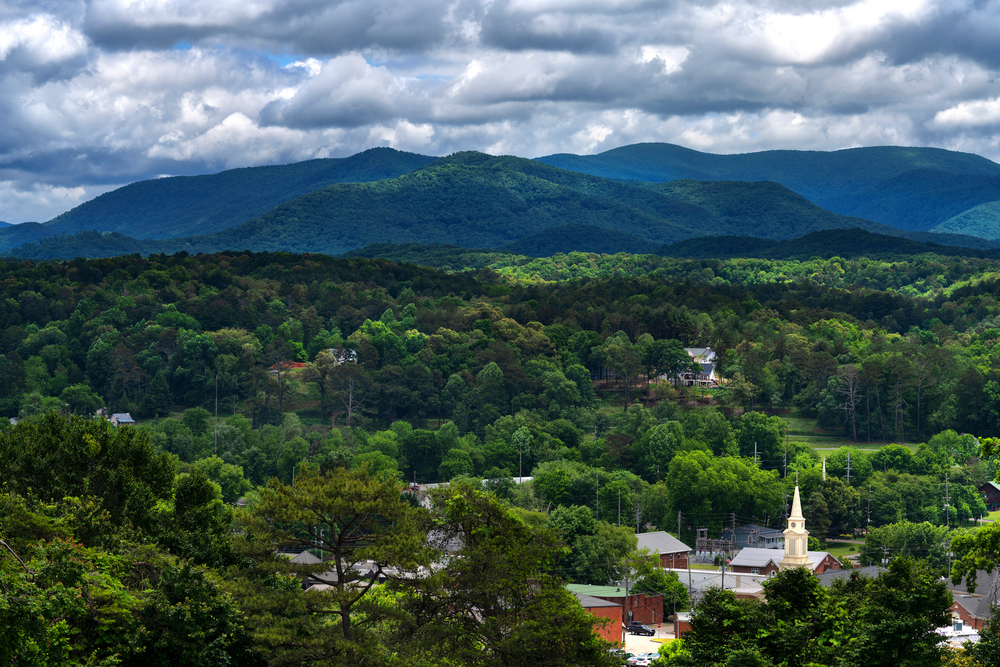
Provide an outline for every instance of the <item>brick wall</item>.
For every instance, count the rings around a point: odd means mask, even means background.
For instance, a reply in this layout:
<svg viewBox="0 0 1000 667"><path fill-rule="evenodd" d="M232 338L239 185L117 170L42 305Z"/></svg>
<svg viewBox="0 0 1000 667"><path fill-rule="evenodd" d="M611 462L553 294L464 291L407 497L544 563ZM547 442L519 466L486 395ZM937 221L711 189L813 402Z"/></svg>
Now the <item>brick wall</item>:
<svg viewBox="0 0 1000 667"><path fill-rule="evenodd" d="M606 624L601 624L595 623L595 631L603 638L608 641L619 643L623 643L624 639L623 627L623 609L617 606L615 607L584 607L589 614L598 618L607 618L611 621Z"/></svg>

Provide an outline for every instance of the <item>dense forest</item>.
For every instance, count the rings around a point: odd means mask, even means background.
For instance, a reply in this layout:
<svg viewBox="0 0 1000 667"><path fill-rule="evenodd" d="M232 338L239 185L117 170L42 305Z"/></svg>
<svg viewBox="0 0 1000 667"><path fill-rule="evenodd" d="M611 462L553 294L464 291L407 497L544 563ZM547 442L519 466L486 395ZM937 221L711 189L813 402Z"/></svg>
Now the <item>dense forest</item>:
<svg viewBox="0 0 1000 667"><path fill-rule="evenodd" d="M138 664L155 654L173 662L303 664L604 664L610 657L560 583L616 584L627 573L652 592L673 590L678 580L643 570L630 517L638 517L639 530L670 530L692 545L699 526L715 535L734 522L781 526L797 478L813 545L870 528L862 563L901 557L888 573L822 595L789 577L756 612L722 596L701 599L698 614L742 615L758 625L811 624L779 605L780 596L809 595L819 610L853 606L870 615L825 633L812 660L826 661L840 641L869 642L878 617L907 613L914 629L939 618L949 595L935 583L948 564L947 540L968 566L991 556L972 522L988 512L977 487L997 476L994 437L1000 435L1000 310L996 259L923 254L893 258L711 259L572 253L539 258L443 247L403 246L379 252L399 260L249 252L0 263L0 414L19 422L0 431L0 540L5 623L19 632L0 642L0 657L16 664ZM348 573L368 560L385 569L384 583L356 586L342 576L323 597L302 599L295 568L274 551L310 548ZM673 383L693 365L685 347L711 347L722 382L704 388ZM716 640L694 638L671 664L733 664ZM353 546L334 539L351 513L382 518L362 529L371 538ZM721 645L777 663L788 648L730 638ZM453 482L423 503L399 499L404 482ZM939 649L913 634L911 664L936 664ZM113 429L96 413L132 414L139 424ZM902 590L927 599L895 612L888 600ZM556 616L559 640L535 651ZM886 664L848 652L836 664ZM466 557L439 564L451 544Z"/></svg>

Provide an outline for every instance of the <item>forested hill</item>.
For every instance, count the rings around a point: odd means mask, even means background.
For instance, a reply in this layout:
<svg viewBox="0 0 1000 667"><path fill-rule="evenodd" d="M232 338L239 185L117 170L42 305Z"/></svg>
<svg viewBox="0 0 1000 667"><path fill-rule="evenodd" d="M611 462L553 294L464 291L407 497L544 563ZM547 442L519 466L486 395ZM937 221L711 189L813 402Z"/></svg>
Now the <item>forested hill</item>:
<svg viewBox="0 0 1000 667"><path fill-rule="evenodd" d="M292 164L234 169L211 175L170 177L137 182L104 194L45 223L53 232L100 231L117 231L139 239L161 239L212 233L244 223L293 198L336 183L373 181L400 176L431 162L436 158L384 148L374 148L346 158L309 160Z"/></svg>
<svg viewBox="0 0 1000 667"><path fill-rule="evenodd" d="M733 235L785 239L820 230L858 228L886 235L913 235L877 223L833 214L774 183L680 184L662 193L644 184L630 184L559 169L535 161L470 152L451 155L403 176L369 183L336 184L296 198L245 224L212 234L177 239L137 240L122 236L87 234L51 238L38 245L17 247L14 256L39 259L84 256L96 257L127 253L215 252L225 250L312 252L339 254L374 243L446 244L479 248L503 248L524 254L541 255L572 251L621 252L648 252L662 245L705 235ZM941 243L982 248L983 242L971 238L941 237Z"/></svg>
<svg viewBox="0 0 1000 667"><path fill-rule="evenodd" d="M986 258L1000 258L1000 250L962 249L879 234L873 234L860 229L815 231L795 239L780 241L734 236L712 236L685 240L659 249L657 253L664 256L701 259L720 258L807 259L815 257L825 258L840 257L847 258L896 256L901 257L932 253L943 256L947 255Z"/></svg>
<svg viewBox="0 0 1000 667"><path fill-rule="evenodd" d="M670 144L647 143L627 146L590 156L559 154L538 158L543 163L608 178L662 182L680 179L753 181L772 181L782 184L820 206L836 213L860 217L907 230L928 231L960 214L981 204L1000 201L1000 165L977 155L932 148L890 147L866 147L830 152L785 150L729 155L708 154ZM943 231L979 235L991 239L1000 237L1000 218L990 214L986 232L963 229L956 224Z"/></svg>

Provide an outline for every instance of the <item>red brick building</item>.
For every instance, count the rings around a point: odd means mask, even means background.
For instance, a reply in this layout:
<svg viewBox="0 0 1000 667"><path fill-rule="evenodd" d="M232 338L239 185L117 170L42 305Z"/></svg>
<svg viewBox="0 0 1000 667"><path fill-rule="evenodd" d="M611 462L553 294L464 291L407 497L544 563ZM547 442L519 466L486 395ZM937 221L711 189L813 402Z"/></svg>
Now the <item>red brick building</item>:
<svg viewBox="0 0 1000 667"><path fill-rule="evenodd" d="M658 532L641 533L637 536L639 549L648 549L659 557L659 567L664 568L671 568L686 569L688 565L688 556L692 549L665 531L656 531Z"/></svg>
<svg viewBox="0 0 1000 667"><path fill-rule="evenodd" d="M731 562L731 568L735 573L761 575L767 576L778 570L785 552L775 549L743 548ZM812 565L812 573L821 574L829 570L841 569L840 561L830 553L808 551L807 555Z"/></svg>
<svg viewBox="0 0 1000 667"><path fill-rule="evenodd" d="M595 586L579 584L571 584L566 587L577 596L584 595L601 599L618 605L622 610L622 618L625 624L634 621L653 626L664 621L664 599L662 595L648 595L644 593L632 593L627 595L622 587L608 586Z"/></svg>
<svg viewBox="0 0 1000 667"><path fill-rule="evenodd" d="M595 630L603 639L624 645L624 612L621 605L588 595L574 593L575 597L579 600L585 611L595 617ZM609 622L602 623L600 619L609 619Z"/></svg>

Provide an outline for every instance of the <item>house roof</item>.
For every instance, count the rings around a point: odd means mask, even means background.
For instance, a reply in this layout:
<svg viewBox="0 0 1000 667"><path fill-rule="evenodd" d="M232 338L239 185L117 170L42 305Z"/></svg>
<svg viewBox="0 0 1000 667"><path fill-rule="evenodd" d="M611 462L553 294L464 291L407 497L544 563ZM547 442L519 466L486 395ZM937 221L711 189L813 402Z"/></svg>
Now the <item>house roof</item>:
<svg viewBox="0 0 1000 667"><path fill-rule="evenodd" d="M587 608L610 607L616 607L620 609L621 605L617 603L605 600L586 594L573 592L574 596L578 599L583 607Z"/></svg>
<svg viewBox="0 0 1000 667"><path fill-rule="evenodd" d="M969 615L975 618L987 619L992 617L989 601L986 597L978 595L954 595L955 602L967 611Z"/></svg>
<svg viewBox="0 0 1000 667"><path fill-rule="evenodd" d="M976 574L976 580L975 593L987 596L991 589L991 585L992 575L988 574L982 570L978 570ZM953 584L950 578L945 578L946 587L957 595L970 593L965 579L961 584ZM996 576L1000 576L999 572L995 571Z"/></svg>
<svg viewBox="0 0 1000 667"><path fill-rule="evenodd" d="M744 547L731 562L731 565L737 566L758 567L766 567L769 562L779 565L784 553L774 549L756 548ZM814 570L824 558L830 555L828 552L823 552L807 551L807 556L812 566Z"/></svg>
<svg viewBox="0 0 1000 667"><path fill-rule="evenodd" d="M625 588L620 586L601 586L581 584L568 584L567 589L575 595L581 594L595 597L614 598L626 598ZM631 593L634 595L638 593Z"/></svg>
<svg viewBox="0 0 1000 667"><path fill-rule="evenodd" d="M731 561L731 566L761 567L765 567L772 562L777 566L781 559L783 553L774 549L745 547L739 551L737 555Z"/></svg>
<svg viewBox="0 0 1000 667"><path fill-rule="evenodd" d="M291 558L289 562L298 564L311 565L322 563L322 560L310 552L308 551L304 551Z"/></svg>
<svg viewBox="0 0 1000 667"><path fill-rule="evenodd" d="M876 577L886 570L883 567L875 565L857 569L839 569L829 570L816 576L820 583L825 587L830 587L835 580L846 579L850 577L852 573L856 572L860 574L872 577Z"/></svg>
<svg viewBox="0 0 1000 667"><path fill-rule="evenodd" d="M112 418L119 423L124 422L134 422L133 418L131 417L129 413L113 413Z"/></svg>
<svg viewBox="0 0 1000 667"><path fill-rule="evenodd" d="M685 348L685 351L693 358L697 361L715 361L715 352L710 348L705 348Z"/></svg>
<svg viewBox="0 0 1000 667"><path fill-rule="evenodd" d="M692 551L691 547L686 545L676 538L664 531L656 531L658 532L642 533L638 535L638 548L647 548L658 554L686 553Z"/></svg>
<svg viewBox="0 0 1000 667"><path fill-rule="evenodd" d="M993 481L988 481L979 488L980 491L983 491L987 486L992 487L995 491L1000 491L1000 483Z"/></svg>

